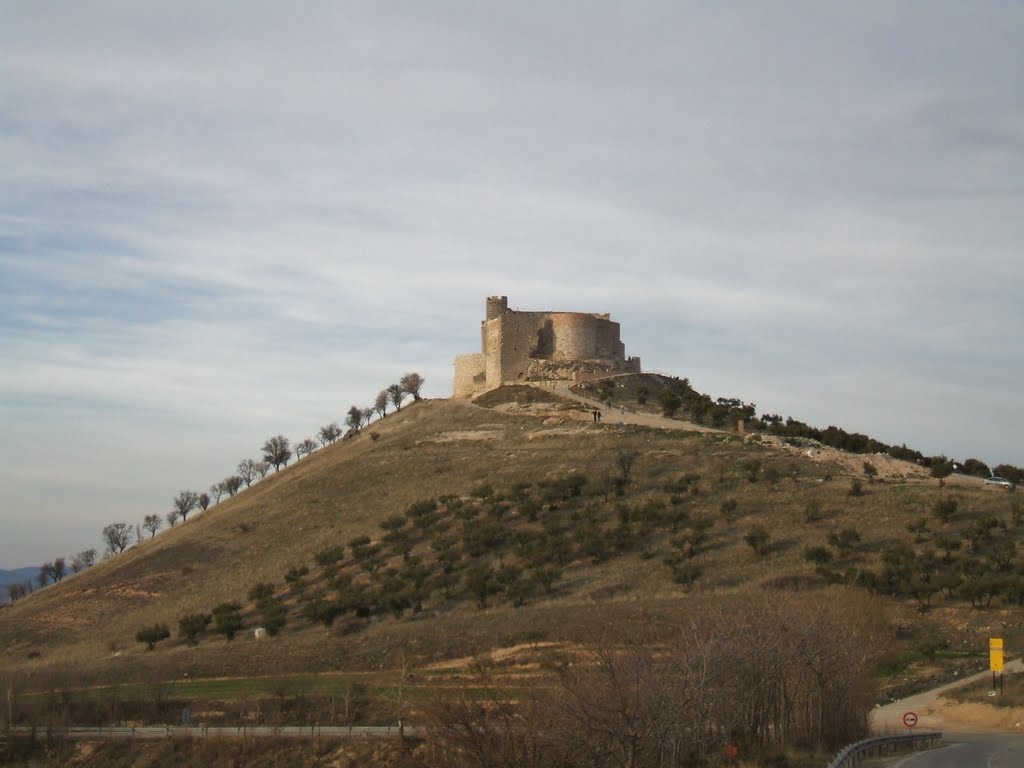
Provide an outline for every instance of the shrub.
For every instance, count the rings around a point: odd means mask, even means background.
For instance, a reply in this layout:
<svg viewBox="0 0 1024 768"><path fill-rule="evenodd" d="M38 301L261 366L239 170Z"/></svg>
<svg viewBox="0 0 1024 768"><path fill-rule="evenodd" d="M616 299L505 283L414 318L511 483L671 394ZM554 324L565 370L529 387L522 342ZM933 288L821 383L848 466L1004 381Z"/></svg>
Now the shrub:
<svg viewBox="0 0 1024 768"><path fill-rule="evenodd" d="M214 608L212 613L216 632L224 635L228 641L233 640L238 631L242 628L243 623L242 618L240 613L241 607L238 603L222 603Z"/></svg>
<svg viewBox="0 0 1024 768"><path fill-rule="evenodd" d="M663 415L670 418L674 417L682 405L682 399L673 391L667 389L661 391L657 397L661 406Z"/></svg>
<svg viewBox="0 0 1024 768"><path fill-rule="evenodd" d="M935 538L936 545L945 551L944 559L948 564L951 560L952 552L960 549L963 543L959 536L950 534L941 534Z"/></svg>
<svg viewBox="0 0 1024 768"><path fill-rule="evenodd" d="M665 484L664 489L666 493L675 494L698 493L699 489L698 484L700 479L700 475L696 473L687 473L675 480Z"/></svg>
<svg viewBox="0 0 1024 768"><path fill-rule="evenodd" d="M748 544L757 555L765 555L770 549L770 534L767 529L759 525L751 529L744 537L744 542Z"/></svg>
<svg viewBox="0 0 1024 768"><path fill-rule="evenodd" d="M927 540L928 528L928 523L926 519L922 517L916 520L911 522L906 525L907 531L915 535L915 541L920 542Z"/></svg>
<svg viewBox="0 0 1024 768"><path fill-rule="evenodd" d="M315 561L318 566L323 567L327 567L335 564L342 560L344 556L344 546L338 545L322 550L315 555Z"/></svg>
<svg viewBox="0 0 1024 768"><path fill-rule="evenodd" d="M828 548L823 546L813 546L805 549L804 554L804 559L818 566L831 562L832 558L832 554Z"/></svg>
<svg viewBox="0 0 1024 768"><path fill-rule="evenodd" d="M720 503L720 510L725 518L728 520L732 519L737 510L739 505L737 499L726 499Z"/></svg>
<svg viewBox="0 0 1024 768"><path fill-rule="evenodd" d="M554 584L561 576L560 569L553 565L543 565L535 569L534 574L534 579L542 588L547 595L553 593Z"/></svg>
<svg viewBox="0 0 1024 768"><path fill-rule="evenodd" d="M816 499L809 499L804 506L804 521L809 524L821 520L822 516L822 506L820 500Z"/></svg>
<svg viewBox="0 0 1024 768"><path fill-rule="evenodd" d="M268 601L262 605L260 612L261 622L268 635L275 636L285 626L287 619L287 612L284 605L276 601Z"/></svg>
<svg viewBox="0 0 1024 768"><path fill-rule="evenodd" d="M136 634L136 640L147 644L147 649L152 650L159 641L169 638L171 634L167 624L156 624L140 629Z"/></svg>
<svg viewBox="0 0 1024 768"><path fill-rule="evenodd" d="M486 607L488 597L500 590L500 586L491 567L485 564L477 563L466 572L466 586L477 602L478 607L482 609Z"/></svg>
<svg viewBox="0 0 1024 768"><path fill-rule="evenodd" d="M685 557L678 555L665 558L665 563L671 570L675 582L688 588L691 587L702 574L702 570L697 564Z"/></svg>
<svg viewBox="0 0 1024 768"><path fill-rule="evenodd" d="M302 615L309 621L322 624L326 627L330 627L335 619L344 613L344 608L340 602L326 599L323 595L317 595L304 604L302 610Z"/></svg>
<svg viewBox="0 0 1024 768"><path fill-rule="evenodd" d="M933 507L933 513L936 518L943 523L949 523L957 512L959 504L958 499L949 497L951 498L941 498L936 501Z"/></svg>
<svg viewBox="0 0 1024 768"><path fill-rule="evenodd" d="M438 506L436 500L432 499L418 501L412 504L406 511L405 515L418 527L425 530L433 523L436 518L435 513Z"/></svg>
<svg viewBox="0 0 1024 768"><path fill-rule="evenodd" d="M741 462L739 466L740 471L745 475L749 482L753 483L757 481L762 468L762 464L760 460L754 459L748 459Z"/></svg>
<svg viewBox="0 0 1024 768"><path fill-rule="evenodd" d="M858 478L852 478L850 488L848 491L848 495L854 497L858 497L863 495L863 482Z"/></svg>
<svg viewBox="0 0 1024 768"><path fill-rule="evenodd" d="M586 476L575 471L561 478L542 480L539 484L543 499L548 502L565 501L582 495L582 491L587 482Z"/></svg>
<svg viewBox="0 0 1024 768"><path fill-rule="evenodd" d="M212 620L211 614L190 614L179 619L179 634L186 639L189 643L195 645L198 641L198 637L206 628Z"/></svg>
<svg viewBox="0 0 1024 768"><path fill-rule="evenodd" d="M487 499L493 497L495 492L492 486L486 483L482 483L474 487L470 492L471 496L481 499Z"/></svg>
<svg viewBox="0 0 1024 768"><path fill-rule="evenodd" d="M285 581L289 586L293 593L301 592L305 587L305 577L309 572L309 568L303 564L302 566L292 567L285 575Z"/></svg>
<svg viewBox="0 0 1024 768"><path fill-rule="evenodd" d="M258 606L272 599L276 590L273 584L269 583L258 583L249 590L248 599Z"/></svg>
<svg viewBox="0 0 1024 768"><path fill-rule="evenodd" d="M835 532L830 533L828 539L828 544L838 550L841 554L845 555L852 551L861 542L861 538L858 532L852 528L847 528L837 533Z"/></svg>

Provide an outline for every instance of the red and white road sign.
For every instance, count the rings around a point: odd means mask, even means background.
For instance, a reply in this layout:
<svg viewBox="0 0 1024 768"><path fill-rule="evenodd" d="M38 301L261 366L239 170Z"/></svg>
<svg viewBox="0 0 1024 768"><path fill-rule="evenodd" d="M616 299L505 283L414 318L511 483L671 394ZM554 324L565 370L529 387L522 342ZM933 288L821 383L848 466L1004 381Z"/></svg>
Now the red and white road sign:
<svg viewBox="0 0 1024 768"><path fill-rule="evenodd" d="M909 711L904 714L903 719L903 724L908 728L912 728L918 724L918 718L917 714L911 711Z"/></svg>

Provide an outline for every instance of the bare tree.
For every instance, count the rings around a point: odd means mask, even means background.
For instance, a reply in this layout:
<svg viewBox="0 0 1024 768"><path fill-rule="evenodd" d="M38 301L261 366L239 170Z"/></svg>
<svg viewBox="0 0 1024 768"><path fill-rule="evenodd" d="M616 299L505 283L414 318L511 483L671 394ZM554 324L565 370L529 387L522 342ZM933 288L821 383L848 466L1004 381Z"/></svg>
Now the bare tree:
<svg viewBox="0 0 1024 768"><path fill-rule="evenodd" d="M387 387L386 391L389 398L396 411L401 409L402 402L406 393L403 387L399 384L392 384Z"/></svg>
<svg viewBox="0 0 1024 768"><path fill-rule="evenodd" d="M210 497L208 493L203 492L198 495L198 503L200 510L205 512L208 508L210 504Z"/></svg>
<svg viewBox="0 0 1024 768"><path fill-rule="evenodd" d="M142 529L139 524L134 524L135 544L141 544L143 540Z"/></svg>
<svg viewBox="0 0 1024 768"><path fill-rule="evenodd" d="M658 666L650 644L631 641L621 644L602 639L580 662L562 670L561 682L565 695L558 707L558 718L564 726L556 730L555 750L565 763L631 768L648 764L668 740L677 712L672 700L675 692L666 679L665 670Z"/></svg>
<svg viewBox="0 0 1024 768"><path fill-rule="evenodd" d="M180 517L177 511L173 510L166 514L166 519L170 527L174 527Z"/></svg>
<svg viewBox="0 0 1024 768"><path fill-rule="evenodd" d="M76 573L94 565L97 553L93 547L82 551L75 555L72 560L72 570Z"/></svg>
<svg viewBox="0 0 1024 768"><path fill-rule="evenodd" d="M256 470L259 480L264 480L268 473L269 473L270 465L267 461L262 461L262 460L256 463Z"/></svg>
<svg viewBox="0 0 1024 768"><path fill-rule="evenodd" d="M219 483L214 483L209 486L209 491L213 499L215 504L219 502L224 491L223 486Z"/></svg>
<svg viewBox="0 0 1024 768"><path fill-rule="evenodd" d="M121 553L127 548L131 541L132 532L132 528L129 524L122 522L108 524L103 530L101 534L106 545L106 555L110 556Z"/></svg>
<svg viewBox="0 0 1024 768"><path fill-rule="evenodd" d="M55 582L58 582L62 580L66 574L66 562L64 557L59 557L54 560L51 565L51 574Z"/></svg>
<svg viewBox="0 0 1024 768"><path fill-rule="evenodd" d="M244 483L246 487L250 487L251 483L258 477L257 466L257 461L251 458L247 458L240 462L237 468L237 473Z"/></svg>
<svg viewBox="0 0 1024 768"><path fill-rule="evenodd" d="M36 579L40 587L43 588L52 580L52 563L46 561L40 568L36 576Z"/></svg>
<svg viewBox="0 0 1024 768"><path fill-rule="evenodd" d="M264 460L275 467L275 472L279 470L281 466L286 465L292 456L290 441L284 435L278 435L268 439L264 444L262 448L264 455Z"/></svg>
<svg viewBox="0 0 1024 768"><path fill-rule="evenodd" d="M162 519L160 515L154 514L149 514L144 517L143 526L146 530L150 532L152 538L155 534L159 530L162 525Z"/></svg>
<svg viewBox="0 0 1024 768"><path fill-rule="evenodd" d="M386 411L389 401L388 391L386 389L378 393L373 406L375 411L380 419L386 417Z"/></svg>
<svg viewBox="0 0 1024 768"><path fill-rule="evenodd" d="M424 383L424 379L417 373L414 372L403 375L399 384L405 392L412 396L415 402L421 400L420 391Z"/></svg>
<svg viewBox="0 0 1024 768"><path fill-rule="evenodd" d="M544 730L550 724L544 722L536 698L531 696L517 705L507 700L500 691L495 690L485 698L468 695L464 692L453 700L442 699L427 705L428 727L431 740L443 748L444 754L458 756L460 765L494 768L542 768L556 763L550 762Z"/></svg>
<svg viewBox="0 0 1024 768"><path fill-rule="evenodd" d="M198 493L188 490L181 490L177 495L173 501L173 508L180 516L183 523L187 521L188 514L194 510L198 505Z"/></svg>
<svg viewBox="0 0 1024 768"><path fill-rule="evenodd" d="M372 419L375 412L375 410L373 407L363 408L362 415L362 420L364 425L368 425Z"/></svg>
<svg viewBox="0 0 1024 768"><path fill-rule="evenodd" d="M297 459L301 459L303 456L308 455L317 450L317 443L312 438L308 438L295 445L295 452Z"/></svg>

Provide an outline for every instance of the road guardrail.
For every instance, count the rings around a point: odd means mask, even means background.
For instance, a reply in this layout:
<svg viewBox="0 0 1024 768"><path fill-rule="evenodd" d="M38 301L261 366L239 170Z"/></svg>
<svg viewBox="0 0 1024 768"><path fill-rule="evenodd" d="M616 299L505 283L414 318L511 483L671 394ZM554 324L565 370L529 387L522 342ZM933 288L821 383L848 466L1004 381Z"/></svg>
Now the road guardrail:
<svg viewBox="0 0 1024 768"><path fill-rule="evenodd" d="M885 736L869 738L844 747L828 765L827 768L849 768L857 763L861 758L892 754L902 749L912 751L935 748L940 745L942 738L942 732L924 732L890 736Z"/></svg>

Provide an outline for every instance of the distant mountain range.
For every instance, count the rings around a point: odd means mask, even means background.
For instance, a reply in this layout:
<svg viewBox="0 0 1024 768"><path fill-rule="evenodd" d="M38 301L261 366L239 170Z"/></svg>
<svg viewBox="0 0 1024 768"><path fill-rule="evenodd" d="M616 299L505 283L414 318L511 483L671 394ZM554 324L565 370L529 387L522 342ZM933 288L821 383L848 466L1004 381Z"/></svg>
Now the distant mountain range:
<svg viewBox="0 0 1024 768"><path fill-rule="evenodd" d="M39 572L39 566L28 567L10 570L0 569L0 603L7 602L7 592L6 587L11 584L22 583L27 581L31 582Z"/></svg>

